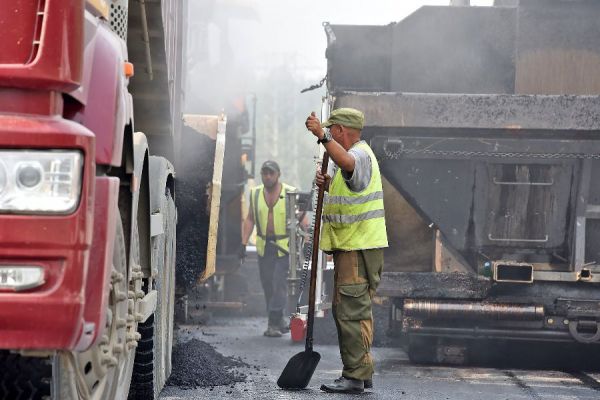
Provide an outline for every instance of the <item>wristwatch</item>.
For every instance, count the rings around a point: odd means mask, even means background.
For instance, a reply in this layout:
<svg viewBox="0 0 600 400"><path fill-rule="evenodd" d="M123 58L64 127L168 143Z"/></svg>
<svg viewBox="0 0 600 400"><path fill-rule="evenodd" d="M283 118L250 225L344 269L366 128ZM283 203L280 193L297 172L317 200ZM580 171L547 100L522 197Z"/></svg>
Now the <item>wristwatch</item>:
<svg viewBox="0 0 600 400"><path fill-rule="evenodd" d="M324 133L323 137L316 142L319 143L323 143L323 144L327 143L333 139L332 135L329 130L325 130Z"/></svg>

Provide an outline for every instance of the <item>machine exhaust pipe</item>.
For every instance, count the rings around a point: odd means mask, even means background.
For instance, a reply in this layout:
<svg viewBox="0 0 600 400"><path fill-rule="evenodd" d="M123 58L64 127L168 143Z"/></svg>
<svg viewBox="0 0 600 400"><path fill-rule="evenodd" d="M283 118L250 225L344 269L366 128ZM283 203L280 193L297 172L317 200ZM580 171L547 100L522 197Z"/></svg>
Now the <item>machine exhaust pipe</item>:
<svg viewBox="0 0 600 400"><path fill-rule="evenodd" d="M543 306L537 305L530 305L514 304L455 301L419 300L406 299L404 302L404 312L406 316L422 319L434 318L441 319L449 319L453 318L483 320L524 320L531 321L544 319L544 310Z"/></svg>

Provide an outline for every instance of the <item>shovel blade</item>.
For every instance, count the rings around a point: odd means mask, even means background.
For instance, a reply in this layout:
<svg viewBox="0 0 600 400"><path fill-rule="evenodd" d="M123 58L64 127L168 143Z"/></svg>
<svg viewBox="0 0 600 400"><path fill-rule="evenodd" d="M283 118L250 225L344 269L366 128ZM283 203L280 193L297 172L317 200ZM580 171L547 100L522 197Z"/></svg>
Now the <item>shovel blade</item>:
<svg viewBox="0 0 600 400"><path fill-rule="evenodd" d="M278 379L277 384L280 388L294 390L303 389L307 387L321 357L319 353L312 351L305 351L297 354L291 358Z"/></svg>

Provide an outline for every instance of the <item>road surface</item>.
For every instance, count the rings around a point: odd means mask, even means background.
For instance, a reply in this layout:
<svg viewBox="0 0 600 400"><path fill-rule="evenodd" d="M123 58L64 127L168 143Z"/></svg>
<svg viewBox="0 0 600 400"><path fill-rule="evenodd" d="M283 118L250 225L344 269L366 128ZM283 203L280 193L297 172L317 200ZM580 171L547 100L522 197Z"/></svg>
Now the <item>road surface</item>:
<svg viewBox="0 0 600 400"><path fill-rule="evenodd" d="M506 369L474 367L428 366L411 364L401 348L374 348L373 353L376 363L376 373L374 377L374 388L362 395L372 399L400 399L404 400L447 399L473 400L554 399L600 399L600 372L546 370ZM228 399L302 399L347 397L333 394L326 394L318 390L321 384L337 378L340 374L341 361L336 346L315 344L315 350L321 354L321 360L308 388L302 391L283 391L277 387L276 380L291 356L303 350L303 345L292 344L288 334L281 338L267 338L262 335L266 322L265 318L244 318L216 319L203 326L181 326L178 332L178 340L183 341L194 338L210 343L221 353L227 356L240 357L251 366L240 370L248 375L246 382L211 388L183 389L176 387L166 387L161 394L160 400Z"/></svg>

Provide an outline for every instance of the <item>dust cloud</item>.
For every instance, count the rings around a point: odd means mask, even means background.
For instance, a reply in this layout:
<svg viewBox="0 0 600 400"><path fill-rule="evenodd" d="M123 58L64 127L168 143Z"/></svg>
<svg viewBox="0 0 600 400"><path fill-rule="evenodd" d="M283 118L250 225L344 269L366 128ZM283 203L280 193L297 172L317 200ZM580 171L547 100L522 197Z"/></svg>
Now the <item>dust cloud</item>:
<svg viewBox="0 0 600 400"><path fill-rule="evenodd" d="M236 125L236 135L242 136L242 141L249 141L255 125L256 137L256 165L269 158L280 161L283 181L307 191L310 187L312 176L305 172L314 170L314 158L317 154L317 146L302 124L310 111L319 111L324 88L300 94L300 90L317 83L326 75L326 39L322 23L370 25L383 25L400 20L424 5L448 5L448 0L409 0L405 1L375 0L368 3L358 0L330 0L325 2L314 0L298 2L275 0L212 0L210 1L189 1L189 27L187 35L187 48L185 113L215 114L225 111L230 119L244 122ZM471 1L471 5L491 5L492 1ZM256 110L252 109L256 98Z"/></svg>

